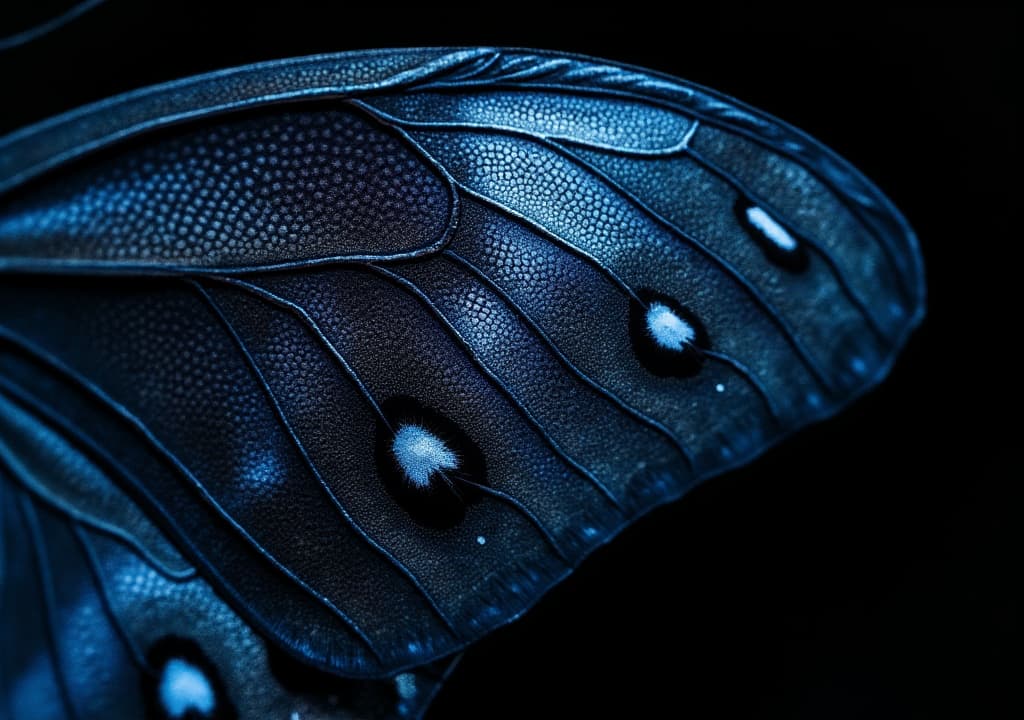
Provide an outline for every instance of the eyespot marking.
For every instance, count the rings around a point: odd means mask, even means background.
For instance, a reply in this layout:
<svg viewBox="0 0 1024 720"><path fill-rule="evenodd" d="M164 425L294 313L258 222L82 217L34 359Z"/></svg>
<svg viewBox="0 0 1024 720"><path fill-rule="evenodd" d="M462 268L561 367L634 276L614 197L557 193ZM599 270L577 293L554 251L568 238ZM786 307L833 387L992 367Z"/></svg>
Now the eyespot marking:
<svg viewBox="0 0 1024 720"><path fill-rule="evenodd" d="M380 478L390 497L420 525L441 529L453 527L464 517L467 504L472 504L482 495L477 487L487 485L485 460L477 445L458 424L442 413L409 396L395 396L382 403L383 417L377 422L375 455Z"/></svg>
<svg viewBox="0 0 1024 720"><path fill-rule="evenodd" d="M157 640L146 652L146 663L152 670L141 677L146 707L146 717L162 720L237 720L237 711L230 701L217 667L194 640L180 636L166 635Z"/></svg>
<svg viewBox="0 0 1024 720"><path fill-rule="evenodd" d="M630 305L630 334L634 351L641 364L654 375L688 377L700 372L704 359L703 351L710 348L707 332L697 316L674 298L653 291L640 289Z"/></svg>
<svg viewBox="0 0 1024 720"><path fill-rule="evenodd" d="M756 206L750 206L745 211L748 222L781 250L787 252L793 252L800 246L789 232L760 207Z"/></svg>
<svg viewBox="0 0 1024 720"><path fill-rule="evenodd" d="M798 273L804 271L809 266L809 257L804 243L765 209L741 197L736 202L734 210L740 224L757 244L770 262L790 272Z"/></svg>

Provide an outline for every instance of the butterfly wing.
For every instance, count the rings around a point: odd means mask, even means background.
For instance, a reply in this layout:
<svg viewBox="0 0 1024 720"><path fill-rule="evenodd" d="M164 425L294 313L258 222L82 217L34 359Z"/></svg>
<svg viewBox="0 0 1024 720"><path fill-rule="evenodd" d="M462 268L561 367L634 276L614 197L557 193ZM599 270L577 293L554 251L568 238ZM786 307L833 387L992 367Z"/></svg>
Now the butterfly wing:
<svg viewBox="0 0 1024 720"><path fill-rule="evenodd" d="M648 509L682 494L700 480L746 461L800 426L829 415L882 379L923 310L924 285L914 235L890 203L850 166L799 132L726 98L671 78L582 58L484 49L358 53L255 66L143 91L70 114L0 141L0 309L0 375L124 468L116 481L247 624L313 668L352 675L381 676L445 655L518 616L590 552Z"/></svg>

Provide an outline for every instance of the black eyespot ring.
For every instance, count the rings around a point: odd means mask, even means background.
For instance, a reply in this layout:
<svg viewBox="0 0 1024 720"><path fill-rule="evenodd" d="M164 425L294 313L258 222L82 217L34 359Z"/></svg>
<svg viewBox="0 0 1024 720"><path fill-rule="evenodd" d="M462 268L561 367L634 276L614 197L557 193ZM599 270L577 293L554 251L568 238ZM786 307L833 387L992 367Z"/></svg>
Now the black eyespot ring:
<svg viewBox="0 0 1024 720"><path fill-rule="evenodd" d="M671 297L648 289L640 289L635 291L641 302L634 299L630 301L629 331L634 351L640 363L653 374L659 376L690 377L696 375L701 369L705 360L704 351L711 348L706 328L695 313ZM692 330L692 340L681 344L678 349L666 347L657 341L649 326L649 314L660 307L664 308Z"/></svg>
<svg viewBox="0 0 1024 720"><path fill-rule="evenodd" d="M237 711L230 701L223 681L215 665L207 656L196 642L188 638L168 634L154 642L146 652L146 661L153 673L144 673L142 677L142 690L145 701L147 718L155 720L237 720ZM192 709L182 715L171 715L162 701L160 695L160 687L168 664L174 660L180 660L200 671L212 690L214 698L213 706L210 712L202 712Z"/></svg>
<svg viewBox="0 0 1024 720"><path fill-rule="evenodd" d="M442 529L453 527L463 519L467 505L476 501L481 495L476 485L487 485L486 464L482 453L478 447L458 425L440 413L407 396L395 396L382 403L382 411L388 422L378 420L375 435L375 457L382 482L390 495L416 522L424 526ZM420 427L441 440L457 459L456 467L430 474L430 483L424 485L412 482L403 469L394 452L395 433L409 425Z"/></svg>

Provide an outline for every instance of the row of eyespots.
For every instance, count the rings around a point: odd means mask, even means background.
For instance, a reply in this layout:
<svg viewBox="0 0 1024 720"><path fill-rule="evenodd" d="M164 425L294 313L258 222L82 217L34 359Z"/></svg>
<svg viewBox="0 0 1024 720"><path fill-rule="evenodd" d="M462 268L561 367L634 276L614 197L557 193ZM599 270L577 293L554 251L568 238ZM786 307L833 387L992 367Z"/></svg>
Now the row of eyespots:
<svg viewBox="0 0 1024 720"><path fill-rule="evenodd" d="M391 411L386 413L388 421L380 423L377 434L377 457L380 474L390 494L419 523L435 527L452 527L463 517L466 504L480 497L474 486L487 484L483 457L476 445L456 426L440 414L406 397L391 400ZM634 351L641 365L656 376L691 377L701 370L710 345L706 329L696 314L676 299L650 290L640 290L631 305L629 333ZM789 272L798 273L807 269L809 259L805 246L767 211L741 198L734 207L739 222L770 262ZM720 385L715 388L721 393L725 388Z"/></svg>

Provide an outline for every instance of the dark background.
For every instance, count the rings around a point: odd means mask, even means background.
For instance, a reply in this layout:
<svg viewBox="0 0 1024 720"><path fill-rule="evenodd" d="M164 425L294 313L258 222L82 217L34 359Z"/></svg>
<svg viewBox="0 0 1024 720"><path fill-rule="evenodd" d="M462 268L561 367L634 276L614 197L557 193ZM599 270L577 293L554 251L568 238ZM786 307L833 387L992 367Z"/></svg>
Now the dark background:
<svg viewBox="0 0 1024 720"><path fill-rule="evenodd" d="M709 482L681 501L655 512L598 553L525 618L470 649L428 718L556 716L629 717L1022 717L1022 462L1018 453L1021 310L1017 257L1021 242L1019 170L1020 13L978 8L870 11L840 7L815 15L734 9L686 11L673 20L634 3L577 14L506 4L469 14L424 3L411 12L379 1L359 20L340 2L326 8L294 1L272 6L110 0L32 45L0 53L0 133L112 93L222 67L294 55L384 46L489 44L544 47L596 55L668 72L734 95L811 133L858 166L901 207L920 236L929 278L929 315L883 386L831 421L809 429L747 468ZM0 36L52 15L62 3L32 2L0 10Z"/></svg>

